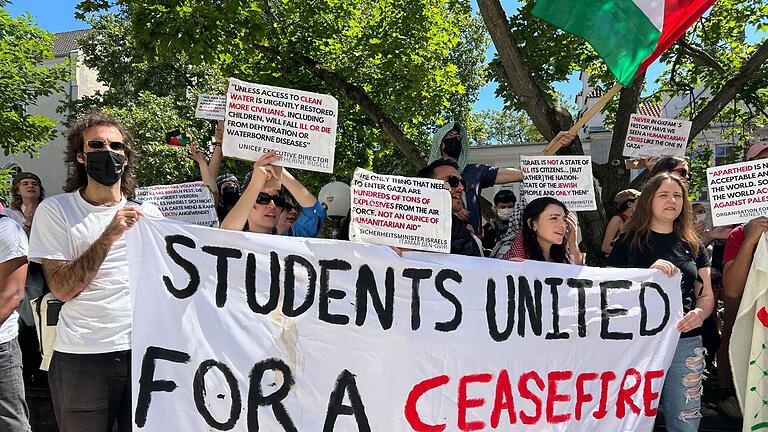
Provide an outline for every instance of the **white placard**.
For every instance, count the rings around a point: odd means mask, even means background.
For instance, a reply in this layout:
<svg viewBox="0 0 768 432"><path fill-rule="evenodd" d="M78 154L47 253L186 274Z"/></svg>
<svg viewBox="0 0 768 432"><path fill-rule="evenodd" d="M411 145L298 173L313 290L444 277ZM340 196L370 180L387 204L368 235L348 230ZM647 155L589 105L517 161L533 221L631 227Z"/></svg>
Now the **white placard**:
<svg viewBox="0 0 768 432"><path fill-rule="evenodd" d="M250 161L254 161L267 152L274 149L282 159L276 165L313 171L333 172L336 131L337 125L338 101L332 96L296 90L250 83L230 78L227 95L225 123L222 148L224 156Z"/></svg>
<svg viewBox="0 0 768 432"><path fill-rule="evenodd" d="M196 118L200 118L214 120L225 120L226 96L211 95L199 94L197 102L195 116Z"/></svg>
<svg viewBox="0 0 768 432"><path fill-rule="evenodd" d="M446 253L450 253L451 227L451 196L449 191L444 188L444 182L437 180L376 174L358 167L354 173L351 190L352 197L350 229L350 240L360 242Z"/></svg>
<svg viewBox="0 0 768 432"><path fill-rule="evenodd" d="M744 223L757 217L768 215L768 160L757 160L753 161L714 167L707 169L707 176L712 214L713 226L719 226Z"/></svg>
<svg viewBox="0 0 768 432"><path fill-rule="evenodd" d="M218 219L211 193L205 183L199 181L187 183L168 185L161 185L137 188L136 197L139 201L152 203L158 207L164 217L197 225L212 227L218 227Z"/></svg>
<svg viewBox="0 0 768 432"><path fill-rule="evenodd" d="M638 114L631 114L630 121L624 148L623 155L634 158L640 158L666 156L672 156L685 157L692 122L685 120L652 117Z"/></svg>
<svg viewBox="0 0 768 432"><path fill-rule="evenodd" d="M521 169L524 174L524 192L528 202L540 197L553 197L564 203L570 211L589 211L597 209L596 201L593 184L593 180L590 156L521 156Z"/></svg>
<svg viewBox="0 0 768 432"><path fill-rule="evenodd" d="M658 270L605 269L530 261L515 263L500 260L420 252L405 253L401 258L387 247L329 240L305 239L210 229L144 217L126 233L130 282L133 299L132 386L135 429L148 432L222 430L260 431L392 431L437 430L532 431L651 431L663 383L680 334L675 327L682 317L679 275L669 279Z"/></svg>

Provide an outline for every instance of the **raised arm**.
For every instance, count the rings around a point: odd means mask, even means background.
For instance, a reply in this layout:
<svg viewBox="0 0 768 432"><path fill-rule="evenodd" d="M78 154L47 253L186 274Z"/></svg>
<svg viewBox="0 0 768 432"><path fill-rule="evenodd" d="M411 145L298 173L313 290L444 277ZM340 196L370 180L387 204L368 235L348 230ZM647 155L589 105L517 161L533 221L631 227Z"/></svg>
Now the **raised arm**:
<svg viewBox="0 0 768 432"><path fill-rule="evenodd" d="M198 165L202 180L210 190L214 201L214 206L218 206L219 200L219 194L218 189L216 186L215 178L210 171L209 167L204 154L195 143L190 143L190 156Z"/></svg>
<svg viewBox="0 0 768 432"><path fill-rule="evenodd" d="M282 171L282 183L285 187L293 196L296 201L302 208L306 208L314 206L317 201L317 199L301 182L294 177L292 175L287 169L283 168Z"/></svg>
<svg viewBox="0 0 768 432"><path fill-rule="evenodd" d="M251 209L256 201L266 182L272 178L272 173L265 168L281 158L271 151L261 156L253 165L253 173L250 181L246 187L237 203L229 212L224 220L220 225L221 229L234 230L238 231L242 230L246 223Z"/></svg>
<svg viewBox="0 0 768 432"><path fill-rule="evenodd" d="M217 124L215 131L214 140L214 145L212 154L209 165L209 168L211 175L214 179L219 175L220 169L221 164L223 156L222 149L223 139L224 121L221 120L217 122Z"/></svg>

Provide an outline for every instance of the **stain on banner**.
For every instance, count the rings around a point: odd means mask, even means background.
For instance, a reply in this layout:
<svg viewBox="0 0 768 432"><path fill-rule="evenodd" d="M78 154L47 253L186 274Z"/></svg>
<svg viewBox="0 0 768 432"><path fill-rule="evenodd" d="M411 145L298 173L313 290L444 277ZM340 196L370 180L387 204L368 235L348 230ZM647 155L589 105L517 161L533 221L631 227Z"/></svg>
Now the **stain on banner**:
<svg viewBox="0 0 768 432"><path fill-rule="evenodd" d="M768 161L764 160L752 161L715 167L707 169L707 176L712 213L713 226L719 226L744 223L759 216L768 215Z"/></svg>
<svg viewBox="0 0 768 432"><path fill-rule="evenodd" d="M563 202L570 211L588 211L597 210L591 165L591 158L587 156L521 156L521 169L524 175L524 192L528 202L539 197L553 197Z"/></svg>
<svg viewBox="0 0 768 432"><path fill-rule="evenodd" d="M335 143L338 113L338 102L332 96L284 88L255 84L230 78L226 101L225 123L222 148L224 156L243 160L254 161L269 150L274 150L282 158L275 165L321 172L333 172Z"/></svg>
<svg viewBox="0 0 768 432"><path fill-rule="evenodd" d="M351 208L350 237L352 241L445 253L450 253L451 217L451 199L450 192L444 188L444 182L437 180L386 175L380 175L357 167L354 173L351 191L352 199Z"/></svg>
<svg viewBox="0 0 768 432"><path fill-rule="evenodd" d="M135 430L147 431L409 431L645 431L652 430L663 382L680 335L675 326L682 317L679 274L672 278L652 269L607 269L529 261L517 263L491 259L411 251L399 257L387 246L214 230L147 217L126 233L130 282L133 305L132 352L132 395Z"/></svg>

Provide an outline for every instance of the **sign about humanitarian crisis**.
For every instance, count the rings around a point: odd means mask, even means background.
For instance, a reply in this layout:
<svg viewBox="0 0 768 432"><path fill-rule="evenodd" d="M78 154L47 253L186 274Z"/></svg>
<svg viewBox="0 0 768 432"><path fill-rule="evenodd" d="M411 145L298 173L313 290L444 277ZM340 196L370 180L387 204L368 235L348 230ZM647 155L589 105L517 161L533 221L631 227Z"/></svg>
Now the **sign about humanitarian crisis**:
<svg viewBox="0 0 768 432"><path fill-rule="evenodd" d="M596 268L531 261L521 263L424 252L406 252L402 258L386 246L214 230L147 217L126 233L130 280L133 303L132 388L135 429L148 432L185 431L462 431L651 431L657 413L662 386L680 334L675 326L682 317L679 275L669 279L658 270Z"/></svg>
<svg viewBox="0 0 768 432"><path fill-rule="evenodd" d="M692 122L685 120L651 117L632 113L622 155L634 158L669 156L685 157L687 144L690 133Z"/></svg>
<svg viewBox="0 0 768 432"><path fill-rule="evenodd" d="M592 175L591 160L590 156L521 156L521 169L524 175L524 193L529 201L541 197L553 197L563 202L570 211L589 211L597 209Z"/></svg>
<svg viewBox="0 0 768 432"><path fill-rule="evenodd" d="M226 108L222 152L224 156L250 161L256 161L265 153L274 150L281 158L275 165L329 173L333 172L335 143L338 115L338 101L332 96L291 89L255 84L230 78L226 101Z"/></svg>
<svg viewBox="0 0 768 432"><path fill-rule="evenodd" d="M198 97L195 114L195 118L200 118L212 120L225 120L226 96L210 95L201 94Z"/></svg>
<svg viewBox="0 0 768 432"><path fill-rule="evenodd" d="M707 176L712 214L713 226L719 226L745 223L754 218L768 214L768 160L763 160L752 161L715 167L707 169Z"/></svg>
<svg viewBox="0 0 768 432"><path fill-rule="evenodd" d="M218 227L218 218L210 190L203 182L192 182L187 183L168 185L160 185L136 188L136 200L151 203L158 207L164 217L189 223L203 226Z"/></svg>
<svg viewBox="0 0 768 432"><path fill-rule="evenodd" d="M377 174L357 167L354 174L351 190L352 196L350 230L350 240L360 242L445 253L450 252L451 220L451 194L445 187L443 181L437 180Z"/></svg>

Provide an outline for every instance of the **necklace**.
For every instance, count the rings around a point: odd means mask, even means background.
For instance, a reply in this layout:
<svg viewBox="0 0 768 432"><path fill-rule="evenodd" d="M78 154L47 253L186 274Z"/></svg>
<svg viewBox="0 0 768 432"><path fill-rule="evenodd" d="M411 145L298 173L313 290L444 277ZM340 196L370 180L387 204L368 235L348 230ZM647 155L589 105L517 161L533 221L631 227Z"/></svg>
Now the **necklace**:
<svg viewBox="0 0 768 432"><path fill-rule="evenodd" d="M115 205L119 203L121 201L110 201L102 203L99 203L92 200L87 197L85 190L85 188L84 188L80 190L80 194L83 199L88 203L94 206L103 207L110 207Z"/></svg>

